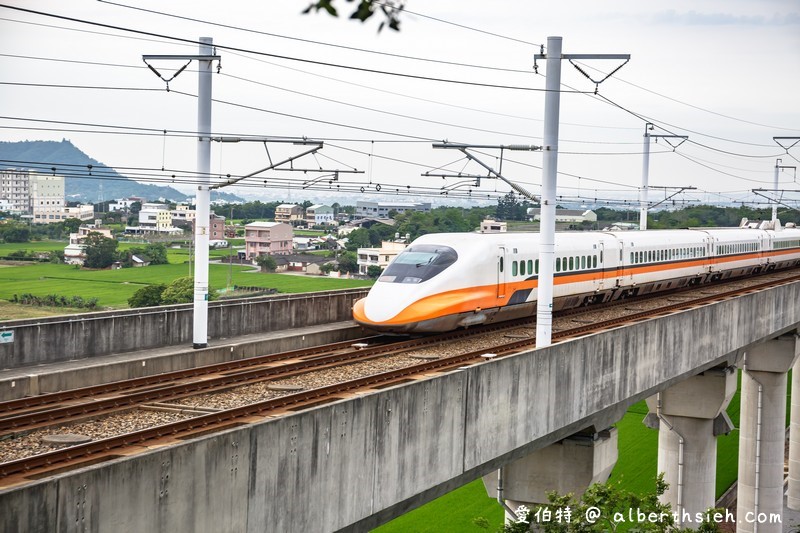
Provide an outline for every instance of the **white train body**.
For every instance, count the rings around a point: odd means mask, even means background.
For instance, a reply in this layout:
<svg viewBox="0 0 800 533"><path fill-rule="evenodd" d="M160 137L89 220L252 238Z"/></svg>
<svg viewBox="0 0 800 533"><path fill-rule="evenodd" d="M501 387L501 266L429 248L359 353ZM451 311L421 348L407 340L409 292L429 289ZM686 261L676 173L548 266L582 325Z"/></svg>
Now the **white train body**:
<svg viewBox="0 0 800 533"><path fill-rule="evenodd" d="M389 265L365 298L353 305L354 320L372 330L399 333L441 332L468 326L534 315L537 301L539 233L448 233L425 235L417 239ZM800 266L800 229L788 228L778 231L745 228L705 229L556 233L553 310L576 307L732 277L744 276L772 269Z"/></svg>

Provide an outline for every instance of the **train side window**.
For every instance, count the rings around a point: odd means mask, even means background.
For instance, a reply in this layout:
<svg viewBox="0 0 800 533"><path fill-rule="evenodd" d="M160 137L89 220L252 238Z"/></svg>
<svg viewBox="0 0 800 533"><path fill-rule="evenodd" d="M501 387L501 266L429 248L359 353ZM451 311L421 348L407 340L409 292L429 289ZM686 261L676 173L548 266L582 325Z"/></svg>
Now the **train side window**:
<svg viewBox="0 0 800 533"><path fill-rule="evenodd" d="M556 258L556 263L555 261L556 268L556 272L560 272L561 270L561 262L560 258Z"/></svg>
<svg viewBox="0 0 800 533"><path fill-rule="evenodd" d="M535 260L535 272L538 276L539 270L539 259Z"/></svg>
<svg viewBox="0 0 800 533"><path fill-rule="evenodd" d="M502 273L504 270L504 259L505 258L501 257L499 259L499 271Z"/></svg>
<svg viewBox="0 0 800 533"><path fill-rule="evenodd" d="M581 256L581 269L586 269L586 256Z"/></svg>
<svg viewBox="0 0 800 533"><path fill-rule="evenodd" d="M569 257L569 261L568 259L569 265L569 270L573 270L574 268L574 261L573 257Z"/></svg>
<svg viewBox="0 0 800 533"><path fill-rule="evenodd" d="M512 261L511 268L512 266L512 276L517 276L518 272L518 262L516 261Z"/></svg>
<svg viewBox="0 0 800 533"><path fill-rule="evenodd" d="M527 262L527 270L529 275L533 274L533 260L530 260L530 258ZM538 271L538 266L537 268L537 273Z"/></svg>
<svg viewBox="0 0 800 533"><path fill-rule="evenodd" d="M521 276L524 276L526 272L525 270L525 266L526 264L524 260L521 260L519 265L520 273Z"/></svg>
<svg viewBox="0 0 800 533"><path fill-rule="evenodd" d="M601 249L600 253L599 260L602 265L603 262L603 252Z"/></svg>
<svg viewBox="0 0 800 533"><path fill-rule="evenodd" d="M634 262L634 253L632 252L630 252L630 263L633 264Z"/></svg>

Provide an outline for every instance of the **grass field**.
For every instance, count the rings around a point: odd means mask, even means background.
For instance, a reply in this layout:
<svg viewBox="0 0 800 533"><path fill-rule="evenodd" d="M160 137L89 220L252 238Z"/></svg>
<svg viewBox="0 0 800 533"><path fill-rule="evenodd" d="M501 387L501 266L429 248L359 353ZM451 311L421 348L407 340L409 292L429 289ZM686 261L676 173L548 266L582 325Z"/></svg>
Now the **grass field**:
<svg viewBox="0 0 800 533"><path fill-rule="evenodd" d="M189 263L162 265L114 270L82 270L73 266L47 263L32 263L24 265L0 268L0 300L11 300L15 294L30 293L39 296L53 294L70 297L75 295L98 298L100 307L127 308L127 301L139 287L149 284L167 284L177 278L191 275ZM296 293L367 286L371 285L372 281L339 279L283 274L267 274L253 271L252 267L237 265L211 264L209 271L210 284L215 290L228 286L228 276L231 271L231 283L236 285L274 288L283 293Z"/></svg>

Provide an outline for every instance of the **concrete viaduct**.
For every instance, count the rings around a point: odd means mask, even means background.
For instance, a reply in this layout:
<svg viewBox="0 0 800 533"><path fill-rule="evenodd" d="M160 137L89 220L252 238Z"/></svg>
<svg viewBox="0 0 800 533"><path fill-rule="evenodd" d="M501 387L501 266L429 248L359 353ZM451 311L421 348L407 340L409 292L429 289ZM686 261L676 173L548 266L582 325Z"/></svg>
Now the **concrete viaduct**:
<svg viewBox="0 0 800 533"><path fill-rule="evenodd" d="M493 488L500 471L508 504L539 500L542 488L585 488L591 480L605 477L616 459L615 432L608 429L636 401L648 398L650 424L659 427L659 466L672 486L665 497L678 509L691 514L713 506L715 433L731 429L724 410L736 385L736 368L743 369L737 532L780 532L781 524L753 520L782 512L782 502L787 374L798 355L797 331L800 324L800 283L794 283L475 365L396 387L371 392L294 414L275 418L40 479L0 491L0 530L5 531L299 532L306 531L365 531L481 476ZM789 506L800 504L800 405L792 413ZM800 402L800 372L794 372L793 402Z"/></svg>

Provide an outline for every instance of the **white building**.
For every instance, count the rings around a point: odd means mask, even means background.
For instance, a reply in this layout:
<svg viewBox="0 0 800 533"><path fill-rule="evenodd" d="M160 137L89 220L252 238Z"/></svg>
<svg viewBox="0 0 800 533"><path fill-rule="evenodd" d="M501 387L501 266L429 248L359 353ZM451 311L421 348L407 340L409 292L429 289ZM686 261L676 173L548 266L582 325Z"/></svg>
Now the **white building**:
<svg viewBox="0 0 800 533"><path fill-rule="evenodd" d="M496 233L507 232L507 222L500 222L490 219L486 219L481 222L480 233Z"/></svg>
<svg viewBox="0 0 800 533"><path fill-rule="evenodd" d="M86 257L85 252L86 245L83 243L89 233L99 233L108 238L113 238L110 228L104 228L91 224L89 225L81 225L78 229L78 233L71 233L68 246L64 249L64 261L68 264L72 264L83 265Z"/></svg>
<svg viewBox="0 0 800 533"><path fill-rule="evenodd" d="M29 173L27 170L5 169L0 172L0 199L6 207L2 210L17 214L28 214L30 210L29 179Z"/></svg>
<svg viewBox="0 0 800 533"><path fill-rule="evenodd" d="M316 204L306 208L305 217L306 222L309 226L329 224L334 221L334 209L328 205Z"/></svg>
<svg viewBox="0 0 800 533"><path fill-rule="evenodd" d="M182 222L189 226L193 225L196 215L196 211L192 209L187 204L178 204L174 210L170 211L171 219L171 224Z"/></svg>
<svg viewBox="0 0 800 533"><path fill-rule="evenodd" d="M560 223L581 223L585 221L592 222L597 222L597 216L592 210L580 210L556 209L555 216L555 222ZM530 208L526 211L528 215L533 217L534 222L540 220L541 213L541 209L537 208Z"/></svg>
<svg viewBox="0 0 800 533"><path fill-rule="evenodd" d="M111 212L122 211L129 211L133 203L139 202L141 206L145 201L141 198L135 197L131 197L127 198L118 199L113 202L109 203L109 209Z"/></svg>
<svg viewBox="0 0 800 533"><path fill-rule="evenodd" d="M357 253L358 274L363 275L368 275L368 270L370 266L377 266L384 270L389 263L393 259L409 245L404 242L383 241L380 248L358 248Z"/></svg>
<svg viewBox="0 0 800 533"><path fill-rule="evenodd" d="M162 231L172 229L172 216L167 204L159 203L144 203L139 213L139 227L144 231Z"/></svg>
<svg viewBox="0 0 800 533"><path fill-rule="evenodd" d="M398 213L403 213L407 211L411 211L430 212L431 208L431 203L401 202L383 202L357 201L355 213L355 218L362 218L366 217L379 218L389 218L389 214L392 210Z"/></svg>
<svg viewBox="0 0 800 533"><path fill-rule="evenodd" d="M83 221L94 220L94 206L91 204L81 204L75 207L65 207L63 213L63 219L71 218L75 218Z"/></svg>

